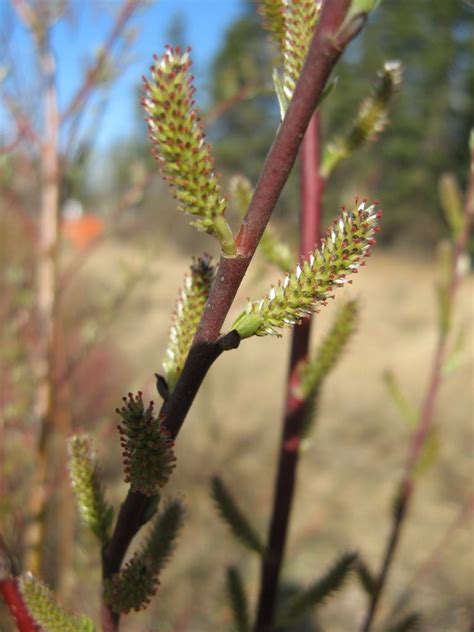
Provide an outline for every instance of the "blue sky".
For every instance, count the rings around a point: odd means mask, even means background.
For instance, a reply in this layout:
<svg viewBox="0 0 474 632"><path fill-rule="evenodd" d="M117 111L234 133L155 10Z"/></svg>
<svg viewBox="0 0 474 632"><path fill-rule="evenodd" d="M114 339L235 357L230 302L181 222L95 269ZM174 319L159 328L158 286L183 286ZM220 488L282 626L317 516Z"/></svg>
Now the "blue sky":
<svg viewBox="0 0 474 632"><path fill-rule="evenodd" d="M128 63L121 72L111 92L108 108L102 122L97 143L101 147L118 138L130 135L137 122L137 87L143 74L147 74L154 53L161 54L169 38L169 26L177 15L183 16L187 43L192 46L193 69L198 85L198 101L205 98L204 81L206 71L213 56L221 44L226 29L244 10L244 0L158 0L154 2L147 1L130 22L138 33L136 40L127 52ZM56 56L60 106L64 108L79 85L82 70L87 59L91 59L110 30L114 13L121 4L121 0L71 0L72 12L70 17L57 23L53 28L52 41ZM31 52L28 35L12 14L8 0L0 0L0 22L7 25L11 35L10 46L16 66L20 68L27 81L34 81L34 71L30 68ZM0 129L8 125L8 120L0 113ZM21 66L16 62L22 57Z"/></svg>

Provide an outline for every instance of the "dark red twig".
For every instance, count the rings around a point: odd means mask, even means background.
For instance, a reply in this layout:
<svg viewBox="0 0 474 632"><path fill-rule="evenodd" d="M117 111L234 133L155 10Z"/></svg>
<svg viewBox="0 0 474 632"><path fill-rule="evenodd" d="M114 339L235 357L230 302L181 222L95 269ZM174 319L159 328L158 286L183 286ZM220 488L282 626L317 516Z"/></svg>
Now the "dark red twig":
<svg viewBox="0 0 474 632"><path fill-rule="evenodd" d="M41 629L32 619L24 603L18 584L17 578L13 576L13 571L10 557L2 536L0 536L0 594L8 607L13 618L14 618L18 632L37 632Z"/></svg>
<svg viewBox="0 0 474 632"><path fill-rule="evenodd" d="M14 578L10 579L0 580L0 592L12 615L16 624L18 632L38 632L41 628L35 624L24 604L18 585L17 579Z"/></svg>
<svg viewBox="0 0 474 632"><path fill-rule="evenodd" d="M283 187L295 162L301 142L328 78L342 51L363 25L363 20L357 18L342 28L351 0L328 0L324 3L321 17L292 100L285 118L267 157L251 203L238 235L238 255L233 258L222 257L206 308L182 374L169 401L163 405L161 413L164 417L164 422L173 437L177 435L208 369L225 349L235 347L237 342L231 334L219 340L221 328ZM111 541L103 550L103 575L105 579L118 570L129 544L143 523L148 503L142 495L129 493L121 508ZM107 630L118 629L118 616L111 615L116 627ZM105 626L107 612L106 608L103 620Z"/></svg>
<svg viewBox="0 0 474 632"><path fill-rule="evenodd" d="M290 517L295 489L300 446L304 424L304 399L298 395L298 368L308 355L310 338L311 318L307 318L293 329L292 342L285 409L283 421L278 465L273 498L273 507L268 536L266 553L262 562L260 589L255 627L255 632L268 632L272 630L278 590L280 573L283 561ZM301 148L301 209L300 232L300 257L305 258L320 240L321 232L322 199L324 187L324 182L319 173L320 151L319 113L312 117Z"/></svg>

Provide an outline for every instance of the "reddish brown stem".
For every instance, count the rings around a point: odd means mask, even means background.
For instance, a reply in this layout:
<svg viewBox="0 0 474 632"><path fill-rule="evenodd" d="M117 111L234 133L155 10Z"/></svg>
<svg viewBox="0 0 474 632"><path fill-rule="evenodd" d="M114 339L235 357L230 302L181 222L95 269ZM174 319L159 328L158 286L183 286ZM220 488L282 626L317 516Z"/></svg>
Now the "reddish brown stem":
<svg viewBox="0 0 474 632"><path fill-rule="evenodd" d="M207 371L224 349L235 347L237 343L232 336L219 340L220 331L257 246L297 156L299 147L331 71L348 42L358 33L363 24L360 17L343 26L351 0L325 0L321 17L292 100L287 113L268 155L253 197L237 238L238 254L233 258L222 257L210 295L209 300L183 371L170 400L164 404L161 413L173 437L177 435ZM149 503L141 495L129 492L119 514L111 541L103 550L103 574L105 579L119 569L128 546L142 524ZM103 624L109 625L110 617L106 617L108 610L104 609ZM113 617L115 624L118 630L118 617Z"/></svg>
<svg viewBox="0 0 474 632"><path fill-rule="evenodd" d="M445 328L441 328L434 354L431 373L418 419L418 424L409 447L407 457L393 516L391 530L387 543L381 567L376 580L375 588L370 600L367 613L360 632L370 632L373 624L382 593L386 584L400 538L402 528L407 515L415 484L414 473L423 451L433 425L433 416L435 402L442 380L442 370L447 351L448 333ZM464 226L456 241L449 284L447 290L447 301L450 309L452 309L456 291L460 283L459 261L466 248L470 227L474 217L474 151L472 151L470 177L466 197L464 220Z"/></svg>
<svg viewBox="0 0 474 632"><path fill-rule="evenodd" d="M196 336L196 342L211 341L216 340L238 289L296 159L300 145L326 82L343 49L363 25L358 21L358 30L347 28L341 30L351 0L327 0L323 5L322 13L297 85L286 115L265 162L251 202L237 237L238 256L228 260L222 259L217 275L217 281L213 284L210 297Z"/></svg>
<svg viewBox="0 0 474 632"><path fill-rule="evenodd" d="M0 592L14 619L17 627L18 632L37 632L41 629L35 623L31 617L23 601L18 585L18 580L13 578L0 581Z"/></svg>
<svg viewBox="0 0 474 632"><path fill-rule="evenodd" d="M255 632L270 632L273 628L274 615L276 606L280 573L283 560L295 488L300 445L304 426L304 400L297 394L299 382L298 370L300 363L306 359L309 349L311 319L307 318L299 325L295 326L293 332L285 409L279 455L279 460L275 482L272 513L269 530L266 553L262 562L260 590L255 628ZM322 201L324 182L319 173L320 159L320 144L319 115L315 114L312 119L305 136L301 150L301 209L300 232L300 257L306 257L320 239L321 231Z"/></svg>
<svg viewBox="0 0 474 632"><path fill-rule="evenodd" d="M13 618L14 618L18 632L37 632L40 628L35 623L31 617L28 610L25 605L19 588L17 579L13 575L12 565L10 556L2 536L0 534L0 594L8 607Z"/></svg>

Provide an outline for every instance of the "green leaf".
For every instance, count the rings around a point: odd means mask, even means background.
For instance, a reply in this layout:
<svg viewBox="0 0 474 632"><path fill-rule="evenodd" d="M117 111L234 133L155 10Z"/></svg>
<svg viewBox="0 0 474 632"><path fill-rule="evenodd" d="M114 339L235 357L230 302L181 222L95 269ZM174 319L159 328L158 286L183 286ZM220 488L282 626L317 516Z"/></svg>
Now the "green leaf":
<svg viewBox="0 0 474 632"><path fill-rule="evenodd" d="M382 0L352 0L347 17L350 18L355 15L362 13L369 13L377 8Z"/></svg>
<svg viewBox="0 0 474 632"><path fill-rule="evenodd" d="M96 629L93 623L88 617L84 616L77 617L69 615L57 604L51 592L44 583L29 574L19 577L19 587L24 601L32 617L37 624L40 625L43 632L95 632Z"/></svg>
<svg viewBox="0 0 474 632"><path fill-rule="evenodd" d="M243 583L237 568L232 566L227 569L226 579L227 583L227 589L234 620L234 628L235 632L250 632L250 623L247 600L244 589Z"/></svg>
<svg viewBox="0 0 474 632"><path fill-rule="evenodd" d="M384 380L387 391L402 417L412 428L417 424L418 418L418 413L414 406L407 400L401 390L401 388L394 373L390 371L386 371L384 375Z"/></svg>
<svg viewBox="0 0 474 632"><path fill-rule="evenodd" d="M69 456L69 471L76 502L83 524L92 531L103 545L108 541L113 517L113 509L106 502L103 490L100 470L91 439L87 434L73 436L68 442Z"/></svg>
<svg viewBox="0 0 474 632"><path fill-rule="evenodd" d="M279 73L277 69L274 69L272 74L273 82L279 105L280 113L280 117L282 121L286 114L288 107L289 103L289 99L286 94L284 89L284 85Z"/></svg>
<svg viewBox="0 0 474 632"><path fill-rule="evenodd" d="M458 332L455 338L451 348L443 364L442 371L443 377L446 377L450 375L458 369L463 351L464 351L467 337L465 328L461 328Z"/></svg>
<svg viewBox="0 0 474 632"><path fill-rule="evenodd" d="M355 568L357 557L357 553L344 553L326 573L323 577L314 582L311 586L301 593L292 598L278 619L279 624L286 625L313 608L320 605L332 594L341 588L351 570Z"/></svg>
<svg viewBox="0 0 474 632"><path fill-rule="evenodd" d="M456 177L451 173L444 173L439 180L439 195L445 218L450 230L453 241L456 241L464 225L464 215L462 194Z"/></svg>
<svg viewBox="0 0 474 632"><path fill-rule="evenodd" d="M218 476L213 476L211 483L211 494L214 501L220 514L229 527L236 538L248 549L263 556L265 549L258 534L251 525L247 518L238 507L223 482Z"/></svg>

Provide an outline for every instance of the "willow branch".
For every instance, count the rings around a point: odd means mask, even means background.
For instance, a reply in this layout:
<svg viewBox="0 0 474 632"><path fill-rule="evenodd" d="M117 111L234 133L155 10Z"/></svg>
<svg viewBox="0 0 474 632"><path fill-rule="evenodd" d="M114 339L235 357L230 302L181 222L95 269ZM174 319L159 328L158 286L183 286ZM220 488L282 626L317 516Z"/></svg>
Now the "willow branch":
<svg viewBox="0 0 474 632"><path fill-rule="evenodd" d="M203 380L209 368L224 350L237 347L238 342L232 334L219 338L221 328L286 181L296 159L300 145L328 78L343 49L362 27L361 19L342 26L351 0L327 0L324 4L322 14L290 106L268 155L247 214L244 219L237 238L238 252L234 258L222 257L210 295L209 300L183 371L169 401L164 404L161 411L165 425L172 436L176 437ZM121 508L111 541L103 550L103 574L106 578L118 570L129 544L141 526L148 506L148 500L140 494L129 492Z"/></svg>

